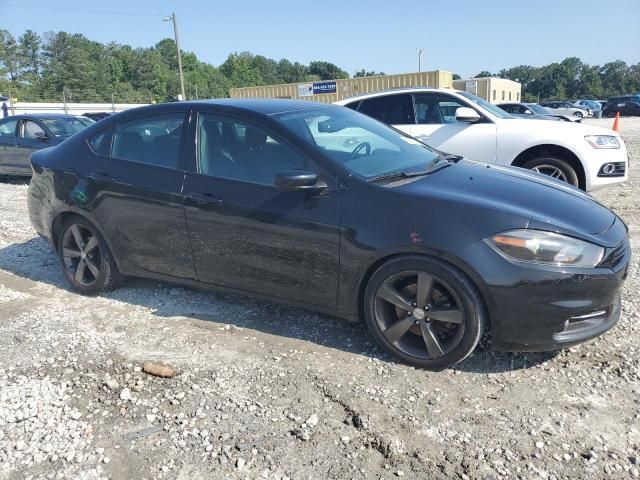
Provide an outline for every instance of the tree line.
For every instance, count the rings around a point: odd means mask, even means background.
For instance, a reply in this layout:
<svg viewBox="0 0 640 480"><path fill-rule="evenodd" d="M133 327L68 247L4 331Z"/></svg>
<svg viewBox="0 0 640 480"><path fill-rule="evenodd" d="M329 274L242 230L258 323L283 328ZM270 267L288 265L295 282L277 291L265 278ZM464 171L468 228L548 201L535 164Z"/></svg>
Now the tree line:
<svg viewBox="0 0 640 480"><path fill-rule="evenodd" d="M135 48L113 42L105 44L93 41L83 35L64 32L50 32L40 35L29 29L16 39L8 30L0 30L0 93L17 97L19 101L44 101L59 102L64 100L77 102L150 103L176 100L180 89L175 44L172 39L164 39L149 48ZM346 78L350 75L334 64L326 61L313 61L306 65L284 59L278 61L248 52L232 53L219 67L200 61L193 52L182 52L182 59L187 99L228 97L230 88ZM541 67L519 66L493 73L484 71L476 76L496 76L515 80L523 84L523 98L529 101L570 98L605 98L609 96L640 91L640 64L628 65L622 61L614 61L601 66L591 66L576 58L568 58L560 62ZM361 69L354 73L354 77L381 75L385 73Z"/></svg>
<svg viewBox="0 0 640 480"><path fill-rule="evenodd" d="M522 100L533 102L542 100L585 99L605 99L612 96L635 93L640 93L640 63L629 65L621 60L612 61L601 66L587 64L575 57L568 57L561 62L539 67L523 65L501 70L495 74L485 70L479 73L475 77L492 76L514 80L522 84Z"/></svg>

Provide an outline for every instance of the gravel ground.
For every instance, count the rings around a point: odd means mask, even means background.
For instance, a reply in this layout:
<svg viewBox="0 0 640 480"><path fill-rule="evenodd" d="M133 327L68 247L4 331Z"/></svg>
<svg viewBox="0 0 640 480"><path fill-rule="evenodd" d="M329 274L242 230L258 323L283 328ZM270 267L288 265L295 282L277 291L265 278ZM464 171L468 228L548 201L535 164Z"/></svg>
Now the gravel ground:
<svg viewBox="0 0 640 480"><path fill-rule="evenodd" d="M512 354L477 351L458 367L436 374L397 364L373 345L362 326L293 308L136 279L104 297L88 298L69 292L51 248L33 232L27 220L25 183L0 183L0 478L95 478L382 479L402 477L423 478L638 478L640 466L640 373L638 248L634 246L633 264L623 294L623 317L616 328L599 339L561 352L549 354ZM597 199L617 211L629 225L634 245L640 245L640 119L622 119L622 133L631 154L631 181L595 194ZM141 369L145 361L164 362L178 371L174 378L151 377ZM589 121L610 126L611 120Z"/></svg>

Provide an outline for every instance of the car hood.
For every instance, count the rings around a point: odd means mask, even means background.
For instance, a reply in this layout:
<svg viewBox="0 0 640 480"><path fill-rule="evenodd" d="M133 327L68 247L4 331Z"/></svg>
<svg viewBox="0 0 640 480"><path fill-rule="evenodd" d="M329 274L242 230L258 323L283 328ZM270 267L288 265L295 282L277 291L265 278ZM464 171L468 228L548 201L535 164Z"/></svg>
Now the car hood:
<svg viewBox="0 0 640 480"><path fill-rule="evenodd" d="M611 211L580 190L546 176L515 167L506 167L466 160L462 160L448 167L413 181L406 181L396 187L401 190L420 196L431 197L435 196L452 201L489 208L529 218L531 224L540 228L590 236L604 232L612 226L616 217Z"/></svg>

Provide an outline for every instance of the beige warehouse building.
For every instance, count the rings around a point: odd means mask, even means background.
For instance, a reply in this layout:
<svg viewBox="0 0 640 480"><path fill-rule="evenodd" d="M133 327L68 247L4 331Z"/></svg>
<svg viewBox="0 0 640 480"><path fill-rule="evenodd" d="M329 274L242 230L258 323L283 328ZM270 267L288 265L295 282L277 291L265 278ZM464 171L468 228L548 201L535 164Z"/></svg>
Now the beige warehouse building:
<svg viewBox="0 0 640 480"><path fill-rule="evenodd" d="M396 88L423 86L442 88L453 88L452 72L436 70L433 71L381 76L361 77L323 81L298 83L240 88L231 89L230 98L278 98L310 100L329 103L360 94L375 92Z"/></svg>
<svg viewBox="0 0 640 480"><path fill-rule="evenodd" d="M506 79L491 77L483 77L465 80L453 80L453 88L457 90L467 91L495 104L507 102L521 102L522 85L518 82Z"/></svg>

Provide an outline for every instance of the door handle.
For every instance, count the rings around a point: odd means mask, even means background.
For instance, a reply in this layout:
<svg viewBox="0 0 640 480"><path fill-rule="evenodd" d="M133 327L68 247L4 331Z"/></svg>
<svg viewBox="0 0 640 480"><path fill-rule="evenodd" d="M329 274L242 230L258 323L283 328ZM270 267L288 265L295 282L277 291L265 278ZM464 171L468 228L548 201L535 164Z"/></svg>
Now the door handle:
<svg viewBox="0 0 640 480"><path fill-rule="evenodd" d="M104 172L91 172L87 177L92 180L99 182L103 182L112 180L112 179L108 173Z"/></svg>
<svg viewBox="0 0 640 480"><path fill-rule="evenodd" d="M209 193L203 193L191 192L186 195L187 198L198 204L204 205L208 205L212 204L217 205L222 203L222 200L215 196Z"/></svg>

